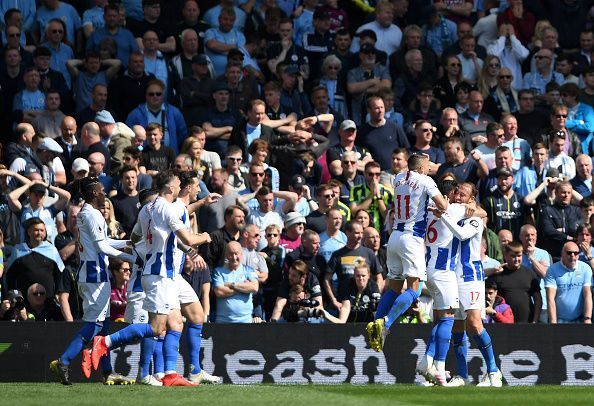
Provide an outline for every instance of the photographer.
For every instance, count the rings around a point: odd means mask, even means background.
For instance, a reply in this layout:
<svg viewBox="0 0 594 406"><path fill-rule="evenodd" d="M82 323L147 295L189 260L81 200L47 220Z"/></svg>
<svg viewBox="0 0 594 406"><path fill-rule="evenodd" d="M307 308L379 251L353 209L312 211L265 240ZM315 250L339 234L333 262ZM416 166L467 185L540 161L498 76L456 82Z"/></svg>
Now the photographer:
<svg viewBox="0 0 594 406"><path fill-rule="evenodd" d="M298 284L292 286L289 292L288 302L283 309L282 314L282 319L287 322L321 322L325 311L319 308L319 302L315 299L309 298L302 285Z"/></svg>
<svg viewBox="0 0 594 406"><path fill-rule="evenodd" d="M6 299L1 302L0 307L0 320L5 321L24 321L28 320L28 316L23 295L19 290L11 290L7 292Z"/></svg>
<svg viewBox="0 0 594 406"><path fill-rule="evenodd" d="M330 322L342 324L348 322L368 322L374 320L374 314L381 295L377 283L370 278L371 274L369 266L363 262L356 265L354 269L354 277L344 287L339 293L339 299L342 304L338 317L333 316L324 310L323 315L326 320Z"/></svg>
<svg viewBox="0 0 594 406"><path fill-rule="evenodd" d="M271 322L278 322L284 309L287 304L290 297L291 288L297 285L303 286L305 295L304 297L316 301L315 309L323 310L323 306L321 292L321 288L318 280L313 274L309 272L308 266L302 260L296 260L290 267L288 273L282 281L278 293L277 299L272 313Z"/></svg>

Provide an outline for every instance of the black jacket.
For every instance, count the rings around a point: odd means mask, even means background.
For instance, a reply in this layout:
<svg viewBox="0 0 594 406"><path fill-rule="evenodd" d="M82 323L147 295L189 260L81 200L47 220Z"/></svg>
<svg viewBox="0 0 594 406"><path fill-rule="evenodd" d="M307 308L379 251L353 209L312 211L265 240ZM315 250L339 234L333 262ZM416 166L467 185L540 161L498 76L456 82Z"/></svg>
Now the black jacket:
<svg viewBox="0 0 594 406"><path fill-rule="evenodd" d="M555 262L560 258L563 245L568 241L568 237L574 237L578 226L583 223L582 215L578 207L571 205L563 206L557 203L550 206L543 206L542 213L539 218L539 223L538 227L540 234L538 241L540 247L544 249L550 253Z"/></svg>
<svg viewBox="0 0 594 406"><path fill-rule="evenodd" d="M235 145L242 149L243 161L247 163L248 151L248 146L246 128L247 121L244 119L234 126L229 140L229 146ZM275 132L272 128L265 125L261 125L261 133L259 138L266 141L270 144L272 144L272 142L277 136ZM269 150L269 157L271 154Z"/></svg>

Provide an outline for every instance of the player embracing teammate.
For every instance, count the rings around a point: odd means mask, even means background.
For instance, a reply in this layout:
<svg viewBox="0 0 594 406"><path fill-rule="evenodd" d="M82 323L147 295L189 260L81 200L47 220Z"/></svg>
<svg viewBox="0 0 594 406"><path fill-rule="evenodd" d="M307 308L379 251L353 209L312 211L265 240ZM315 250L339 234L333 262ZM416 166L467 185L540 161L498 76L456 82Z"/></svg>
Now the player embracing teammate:
<svg viewBox="0 0 594 406"><path fill-rule="evenodd" d="M469 383L466 357L468 345L466 332L473 337L486 362L487 372L477 386L502 387L502 376L496 365L490 337L482 323L485 301L484 274L480 255L484 210L475 208L476 187L468 182L457 186L454 180L442 182L439 189L433 180L425 175L429 158L419 155L412 155L409 159L409 170L396 176L394 183L395 219L393 232L388 243L388 260L390 289L382 297L376 313L376 320L367 326L370 344L377 352L381 350L391 325L418 296L420 281L427 281L428 288L434 300L435 320L426 353L417 367L417 371L432 383L443 386L461 386ZM452 336L458 365L458 375L447 382L445 372L445 360ZM403 277L406 277L408 289L400 295ZM436 208L429 208L429 199L434 201ZM447 195L450 204L442 197ZM419 243L426 244L426 251ZM426 252L425 259L420 256Z"/></svg>

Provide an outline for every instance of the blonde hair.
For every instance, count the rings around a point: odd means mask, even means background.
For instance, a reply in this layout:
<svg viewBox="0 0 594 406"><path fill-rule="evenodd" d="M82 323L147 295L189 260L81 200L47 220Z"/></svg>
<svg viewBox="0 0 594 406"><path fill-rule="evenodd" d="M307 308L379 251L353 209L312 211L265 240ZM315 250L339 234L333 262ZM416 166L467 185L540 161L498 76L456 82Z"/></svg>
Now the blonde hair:
<svg viewBox="0 0 594 406"><path fill-rule="evenodd" d="M197 171L201 169L201 162L200 158L196 159L195 157L191 156L190 151L194 143L200 143L199 139L195 136L188 136L183 142L182 147L181 145L180 153L183 153L188 155L192 160L192 169Z"/></svg>
<svg viewBox="0 0 594 406"><path fill-rule="evenodd" d="M484 63L482 69L480 78L478 82L478 88L481 93L485 99L489 96L490 92L490 87L488 81L489 76L488 71L490 63L494 60L498 60L501 70L501 61L498 56L492 55L487 55L485 59L484 58Z"/></svg>
<svg viewBox="0 0 594 406"><path fill-rule="evenodd" d="M105 203L109 204L109 208L108 217L106 220L108 231L109 237L118 239L122 229L120 223L116 220L114 208L113 204L109 198L105 198Z"/></svg>

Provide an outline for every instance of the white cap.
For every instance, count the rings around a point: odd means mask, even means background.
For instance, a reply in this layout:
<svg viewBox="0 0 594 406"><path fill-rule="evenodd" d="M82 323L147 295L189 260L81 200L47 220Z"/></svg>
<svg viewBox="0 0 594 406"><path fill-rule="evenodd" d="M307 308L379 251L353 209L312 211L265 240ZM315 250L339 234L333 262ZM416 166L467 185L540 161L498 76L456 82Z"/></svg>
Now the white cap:
<svg viewBox="0 0 594 406"><path fill-rule="evenodd" d="M84 170L88 173L90 170L89 164L87 160L79 157L74 160L72 164L72 169L74 173L77 173Z"/></svg>

